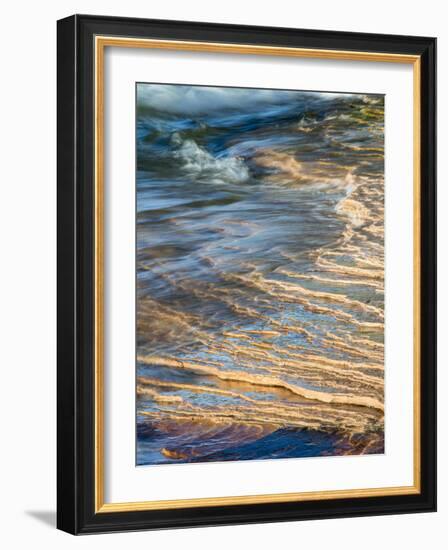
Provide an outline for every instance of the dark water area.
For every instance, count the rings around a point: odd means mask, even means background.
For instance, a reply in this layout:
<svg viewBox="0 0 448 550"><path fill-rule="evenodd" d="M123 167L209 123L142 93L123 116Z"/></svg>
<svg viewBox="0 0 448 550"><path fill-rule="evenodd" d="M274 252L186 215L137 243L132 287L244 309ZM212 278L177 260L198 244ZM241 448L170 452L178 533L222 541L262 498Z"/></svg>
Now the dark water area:
<svg viewBox="0 0 448 550"><path fill-rule="evenodd" d="M137 97L137 464L288 458L384 452L384 101L382 96L138 84Z"/></svg>

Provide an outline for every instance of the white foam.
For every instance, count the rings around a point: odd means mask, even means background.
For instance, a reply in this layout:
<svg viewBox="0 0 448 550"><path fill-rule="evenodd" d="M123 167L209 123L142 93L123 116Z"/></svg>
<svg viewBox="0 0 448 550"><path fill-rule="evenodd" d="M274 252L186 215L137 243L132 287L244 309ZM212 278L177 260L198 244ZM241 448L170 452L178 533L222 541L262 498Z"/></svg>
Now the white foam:
<svg viewBox="0 0 448 550"><path fill-rule="evenodd" d="M243 160L236 157L230 157L216 158L205 149L197 144L194 140L190 139L182 140L178 134L174 134L172 140L174 144L179 146L173 155L177 158L181 160L183 169L191 178L210 181L212 183L221 183L225 182L236 183L241 183L245 181L249 178L249 172Z"/></svg>

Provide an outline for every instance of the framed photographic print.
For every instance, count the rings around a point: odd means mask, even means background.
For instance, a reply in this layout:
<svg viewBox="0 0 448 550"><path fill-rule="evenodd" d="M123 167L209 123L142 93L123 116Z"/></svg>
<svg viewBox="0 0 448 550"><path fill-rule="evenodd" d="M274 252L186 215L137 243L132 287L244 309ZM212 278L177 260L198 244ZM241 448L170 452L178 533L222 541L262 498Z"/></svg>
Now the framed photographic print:
<svg viewBox="0 0 448 550"><path fill-rule="evenodd" d="M429 38L75 15L58 22L58 528L74 534L145 529L434 511L436 498L435 407L436 270L435 243L435 38Z"/></svg>

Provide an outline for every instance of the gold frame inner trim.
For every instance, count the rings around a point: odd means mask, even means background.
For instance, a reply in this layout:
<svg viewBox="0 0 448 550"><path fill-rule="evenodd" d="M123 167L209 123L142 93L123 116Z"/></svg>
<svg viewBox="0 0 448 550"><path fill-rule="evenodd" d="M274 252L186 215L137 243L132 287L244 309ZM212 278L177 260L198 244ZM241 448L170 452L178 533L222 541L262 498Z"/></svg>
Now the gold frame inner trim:
<svg viewBox="0 0 448 550"><path fill-rule="evenodd" d="M95 217L95 275L94 279L95 305L94 315L95 337L94 351L95 409L94 435L95 439L95 492L94 503L95 513L101 513L175 509L213 506L291 502L419 494L421 490L421 452L420 399L421 395L420 380L420 277L421 265L420 232L421 225L420 204L421 183L420 178L420 157L421 153L420 132L421 104L420 91L421 81L421 56L370 52L262 46L246 44L230 44L222 43L96 36L94 45L95 67ZM413 219L414 259L413 274L414 318L413 387L414 460L413 485L405 486L255 495L152 501L107 503L104 500L104 53L106 47L137 48L148 48L166 50L262 55L337 60L400 63L413 64L413 187L414 206Z"/></svg>

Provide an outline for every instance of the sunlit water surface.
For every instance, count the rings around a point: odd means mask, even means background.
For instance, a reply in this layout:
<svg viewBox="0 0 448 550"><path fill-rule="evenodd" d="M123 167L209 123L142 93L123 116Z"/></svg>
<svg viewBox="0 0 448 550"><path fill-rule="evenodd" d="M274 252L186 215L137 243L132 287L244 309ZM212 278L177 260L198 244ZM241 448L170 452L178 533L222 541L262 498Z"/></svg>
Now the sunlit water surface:
<svg viewBox="0 0 448 550"><path fill-rule="evenodd" d="M384 210L384 102L381 96L148 85L139 84L137 96L137 464L300 457L384 452L384 272L383 222Z"/></svg>

